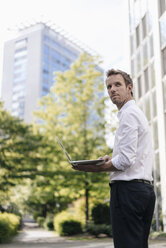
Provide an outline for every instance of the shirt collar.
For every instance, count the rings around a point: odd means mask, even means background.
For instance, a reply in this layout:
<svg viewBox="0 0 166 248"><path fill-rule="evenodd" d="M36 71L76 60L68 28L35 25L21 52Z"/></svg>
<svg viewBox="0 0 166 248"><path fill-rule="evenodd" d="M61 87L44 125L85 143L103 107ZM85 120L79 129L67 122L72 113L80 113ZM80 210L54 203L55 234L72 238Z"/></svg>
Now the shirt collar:
<svg viewBox="0 0 166 248"><path fill-rule="evenodd" d="M124 104L120 110L119 110L117 115L118 119L120 119L121 113L128 107L134 104L135 104L135 100L130 100Z"/></svg>

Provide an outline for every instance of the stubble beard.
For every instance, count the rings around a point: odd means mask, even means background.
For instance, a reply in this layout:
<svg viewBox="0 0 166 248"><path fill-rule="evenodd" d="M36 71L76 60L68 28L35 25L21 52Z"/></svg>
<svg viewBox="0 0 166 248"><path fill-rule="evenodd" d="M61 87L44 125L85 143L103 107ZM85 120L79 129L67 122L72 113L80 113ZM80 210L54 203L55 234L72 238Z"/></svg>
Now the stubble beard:
<svg viewBox="0 0 166 248"><path fill-rule="evenodd" d="M120 110L125 103L130 100L129 97L130 96L125 96L127 97L123 100L118 99L120 100L118 101L119 100L114 100L114 101L111 99L114 105L115 104L116 105L119 110Z"/></svg>

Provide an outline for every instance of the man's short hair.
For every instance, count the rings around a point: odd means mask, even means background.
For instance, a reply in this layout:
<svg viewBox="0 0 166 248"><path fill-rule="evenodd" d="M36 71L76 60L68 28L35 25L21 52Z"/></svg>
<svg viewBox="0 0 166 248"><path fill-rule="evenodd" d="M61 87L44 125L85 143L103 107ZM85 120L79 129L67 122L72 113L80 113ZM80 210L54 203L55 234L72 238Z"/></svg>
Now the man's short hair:
<svg viewBox="0 0 166 248"><path fill-rule="evenodd" d="M125 72L121 70L120 70L111 69L107 71L106 74L107 78L110 76L120 74L123 78L125 82L126 86L130 84L131 84L133 88L133 82L130 76L130 75ZM131 92L132 97L133 96L133 92Z"/></svg>

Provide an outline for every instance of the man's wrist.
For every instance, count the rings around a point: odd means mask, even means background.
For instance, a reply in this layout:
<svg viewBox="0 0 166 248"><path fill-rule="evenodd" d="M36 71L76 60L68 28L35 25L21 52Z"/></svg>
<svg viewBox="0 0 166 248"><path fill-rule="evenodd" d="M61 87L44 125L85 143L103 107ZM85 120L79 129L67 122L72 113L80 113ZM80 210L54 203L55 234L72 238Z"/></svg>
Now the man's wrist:
<svg viewBox="0 0 166 248"><path fill-rule="evenodd" d="M111 160L109 160L109 161L105 163L103 167L104 171L111 171L109 172L114 171L119 171L113 164Z"/></svg>

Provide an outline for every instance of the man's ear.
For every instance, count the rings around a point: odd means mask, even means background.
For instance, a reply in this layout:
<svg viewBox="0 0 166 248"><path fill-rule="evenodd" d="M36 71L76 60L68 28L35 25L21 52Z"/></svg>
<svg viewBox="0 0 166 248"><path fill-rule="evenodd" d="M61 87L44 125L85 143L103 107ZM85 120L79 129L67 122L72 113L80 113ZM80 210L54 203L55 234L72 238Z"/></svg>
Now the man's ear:
<svg viewBox="0 0 166 248"><path fill-rule="evenodd" d="M128 89L132 91L133 88L131 84L129 84L128 87Z"/></svg>

